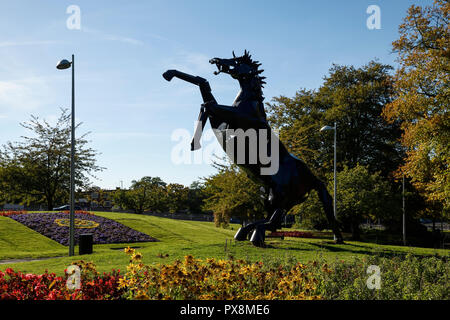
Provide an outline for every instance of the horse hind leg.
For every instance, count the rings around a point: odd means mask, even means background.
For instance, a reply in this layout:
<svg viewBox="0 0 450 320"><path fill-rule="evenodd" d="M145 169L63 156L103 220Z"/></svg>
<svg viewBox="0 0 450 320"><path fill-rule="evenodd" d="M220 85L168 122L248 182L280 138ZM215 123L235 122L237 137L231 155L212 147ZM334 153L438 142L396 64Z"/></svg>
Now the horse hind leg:
<svg viewBox="0 0 450 320"><path fill-rule="evenodd" d="M266 229L271 231L273 232L280 228L281 228L282 222L284 215L285 215L284 210L280 209L276 209L272 215L267 223L265 223L265 225Z"/></svg>
<svg viewBox="0 0 450 320"><path fill-rule="evenodd" d="M322 203L327 219L329 223L336 238L336 243L344 243L343 238L338 226L338 223L334 215L332 203L332 197L328 192L323 182L317 180L315 188L318 193L319 198Z"/></svg>

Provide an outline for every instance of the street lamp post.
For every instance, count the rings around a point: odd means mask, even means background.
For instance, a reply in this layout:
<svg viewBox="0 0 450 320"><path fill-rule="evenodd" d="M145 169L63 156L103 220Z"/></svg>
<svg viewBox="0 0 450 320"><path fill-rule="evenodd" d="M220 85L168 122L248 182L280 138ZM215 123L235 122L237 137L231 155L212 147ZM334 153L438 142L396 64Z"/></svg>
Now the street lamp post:
<svg viewBox="0 0 450 320"><path fill-rule="evenodd" d="M72 61L70 62L67 60L62 60L57 64L56 68L61 70L66 69L72 67L72 96L71 119L71 150L70 173L70 197L69 234L69 256L74 256L74 207L75 203L74 196L75 185L74 176L74 164L75 142L75 95L74 72L74 56L72 53Z"/></svg>
<svg viewBox="0 0 450 320"><path fill-rule="evenodd" d="M402 185L402 211L403 215L402 220L403 226L402 224L403 238L403 245L406 246L406 220L405 201L405 177L403 174Z"/></svg>
<svg viewBox="0 0 450 320"><path fill-rule="evenodd" d="M337 208L336 204L337 192L337 187L336 168L336 155L337 135L337 124L338 123L334 122L334 127L326 126L325 126L320 129L321 133L323 131L330 130L334 130L334 187L333 202L334 216L336 220L337 218ZM336 236L334 234L334 240L336 240Z"/></svg>

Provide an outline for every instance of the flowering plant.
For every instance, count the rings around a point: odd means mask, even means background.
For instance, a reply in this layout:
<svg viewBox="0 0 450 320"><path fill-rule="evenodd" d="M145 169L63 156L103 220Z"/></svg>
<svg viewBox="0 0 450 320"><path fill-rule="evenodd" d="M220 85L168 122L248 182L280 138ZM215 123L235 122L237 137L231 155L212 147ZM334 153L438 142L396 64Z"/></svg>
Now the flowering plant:
<svg viewBox="0 0 450 320"><path fill-rule="evenodd" d="M18 211L10 210L12 211L8 210L4 210L6 211L0 211L0 216L5 216L7 217L11 215L25 214L29 213L27 211L23 210Z"/></svg>
<svg viewBox="0 0 450 320"><path fill-rule="evenodd" d="M277 232L272 232L267 236L270 237L292 237L309 238L313 238L313 234L310 232L291 231L275 231Z"/></svg>
<svg viewBox="0 0 450 320"><path fill-rule="evenodd" d="M152 242L157 240L148 235L125 226L113 220L99 216L91 215L87 218L85 214L75 213L75 223L78 219L78 227L75 228L75 242L78 243L79 235L85 232L85 228L90 227L89 232L93 234L93 244L121 243L144 242ZM31 213L24 215L10 215L9 217L42 234L63 245L68 245L69 241L69 236L67 218L67 213Z"/></svg>
<svg viewBox="0 0 450 320"><path fill-rule="evenodd" d="M120 270L114 270L110 273L99 274L92 263L87 263L82 261L72 263L79 266L81 270L81 289L71 290L67 288L66 282L69 275L66 272L66 277L59 277L52 273L46 272L40 275L30 274L25 274L21 272L15 272L12 268L7 268L4 273L0 270L0 300L113 300L122 298L123 291L119 288L118 284L120 277Z"/></svg>
<svg viewBox="0 0 450 320"><path fill-rule="evenodd" d="M317 281L312 274L306 272L304 265L298 263L290 268L286 269L281 266L277 268L266 268L262 262L250 264L242 260L224 260L208 259L204 260L196 259L190 255L186 256L183 262L177 260L172 264L150 267L142 263L142 254L128 247L125 251L130 257L130 263L127 268L127 272L123 278L119 279L119 287L125 289L125 296L129 299L178 299L223 300L230 299L251 300L290 299L294 300L315 299L321 299L314 292Z"/></svg>

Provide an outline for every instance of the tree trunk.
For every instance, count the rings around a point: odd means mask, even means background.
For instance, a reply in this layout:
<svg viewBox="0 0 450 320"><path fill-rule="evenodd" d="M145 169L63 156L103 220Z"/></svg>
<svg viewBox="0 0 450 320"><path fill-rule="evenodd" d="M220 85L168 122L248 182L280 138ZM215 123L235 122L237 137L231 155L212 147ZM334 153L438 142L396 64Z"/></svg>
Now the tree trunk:
<svg viewBox="0 0 450 320"><path fill-rule="evenodd" d="M360 234L359 225L359 221L352 221L351 225L352 239L353 240L360 240Z"/></svg>
<svg viewBox="0 0 450 320"><path fill-rule="evenodd" d="M54 200L50 197L48 197L47 200L47 209L48 211L52 211L54 206L53 201Z"/></svg>

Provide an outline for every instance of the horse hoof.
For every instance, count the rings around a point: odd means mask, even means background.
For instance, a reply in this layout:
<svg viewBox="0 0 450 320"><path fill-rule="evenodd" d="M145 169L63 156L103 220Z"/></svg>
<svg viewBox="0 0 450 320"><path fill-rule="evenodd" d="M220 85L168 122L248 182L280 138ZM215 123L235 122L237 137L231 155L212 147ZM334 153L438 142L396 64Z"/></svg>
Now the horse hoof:
<svg viewBox="0 0 450 320"><path fill-rule="evenodd" d="M345 244L343 239L341 238L342 239L337 239L335 240L335 244Z"/></svg>
<svg viewBox="0 0 450 320"><path fill-rule="evenodd" d="M164 74L163 72L163 76L165 80L170 81L171 81L174 76L174 71L176 70L167 70Z"/></svg>
<svg viewBox="0 0 450 320"><path fill-rule="evenodd" d="M264 241L251 241L253 245L257 247L264 248L265 246L265 245Z"/></svg>
<svg viewBox="0 0 450 320"><path fill-rule="evenodd" d="M250 240L252 243L254 245L258 247L263 247L264 245L264 237L265 239L264 233L264 229L260 227L257 227L253 232L252 236L251 236Z"/></svg>

